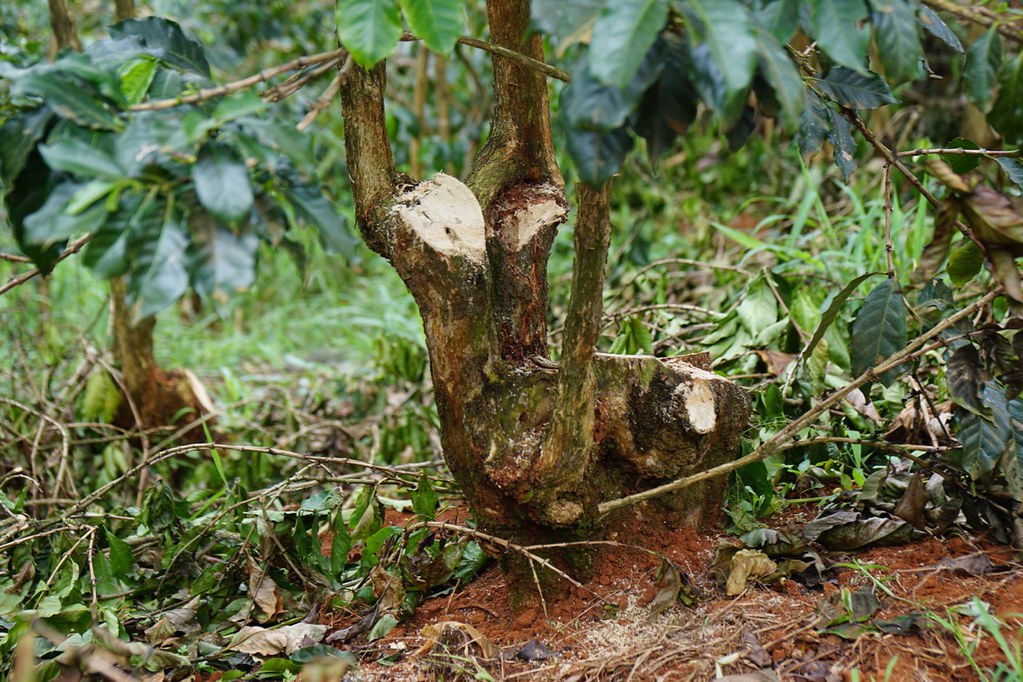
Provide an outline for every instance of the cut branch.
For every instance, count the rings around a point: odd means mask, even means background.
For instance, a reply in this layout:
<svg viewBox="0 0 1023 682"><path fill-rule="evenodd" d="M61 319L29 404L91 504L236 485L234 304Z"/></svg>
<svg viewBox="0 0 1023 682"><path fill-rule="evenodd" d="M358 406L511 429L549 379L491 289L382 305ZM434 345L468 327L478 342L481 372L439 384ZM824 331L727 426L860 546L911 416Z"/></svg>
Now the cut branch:
<svg viewBox="0 0 1023 682"><path fill-rule="evenodd" d="M1003 292L999 287L972 304L950 316L910 343L903 349L864 373L819 403L762 444L750 454L735 460L639 493L600 504L598 512L602 515L671 493L682 490L696 484L726 475L743 467L762 460L786 448L788 441L797 436L800 430L809 426L823 413L837 404L854 390L869 382L877 380L878 376L901 365L927 346L928 342L990 303Z"/></svg>

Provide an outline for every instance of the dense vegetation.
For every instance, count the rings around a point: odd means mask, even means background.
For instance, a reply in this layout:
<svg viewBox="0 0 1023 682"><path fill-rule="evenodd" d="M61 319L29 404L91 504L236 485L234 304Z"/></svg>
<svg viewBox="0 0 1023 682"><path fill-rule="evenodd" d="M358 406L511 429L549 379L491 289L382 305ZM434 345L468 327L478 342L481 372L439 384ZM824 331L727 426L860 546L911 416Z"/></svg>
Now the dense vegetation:
<svg viewBox="0 0 1023 682"><path fill-rule="evenodd" d="M849 551L961 529L1023 544L1023 336L1019 335L1022 167L1016 149L1023 131L1023 32L1013 11L991 4L836 1L532 3L533 58L508 60L535 77L533 94L551 89L552 145L480 170L531 113L513 108L487 53L504 41L481 5L435 0L421 17L418 3L342 0L336 14L342 50L329 30L336 12L308 3L151 2L129 11L124 3L82 12L60 46L59 18L28 2L0 6L0 210L2 349L0 356L0 667L52 680L68 666L98 673L115 663L149 671L192 670L287 676L325 655L345 663L344 643L382 637L424 599L465 585L493 555L523 575L585 573L566 556L522 547L556 538L596 538L601 520L628 506L705 483L699 470L682 467L623 484L618 473L599 474L600 492L565 496L581 484L558 465L500 491L452 459L451 388L436 366L473 364L423 331L411 287L432 335L443 318L417 288L418 267L378 229L381 191L360 191L352 148L367 125L360 98L387 80L382 125L394 162L376 169L403 191L440 170L466 181L487 211L507 191L541 181L584 199L545 224L540 293L502 309L501 289L518 290L515 270L487 274L485 300L437 277L455 303L493 304L516 333L495 332L495 363L513 367L512 393L530 395L528 410L496 393L493 430L518 448L528 412L560 451L596 452L591 416L597 408L592 352L667 357L708 353L714 371L749 390L753 413L739 452L726 452L708 491L727 484L727 526L749 546L788 560L789 576L823 570L823 550ZM820 505L820 515L799 539L760 533L764 517L806 499ZM326 643L320 611L359 613L355 626ZM478 513L474 522L449 523L439 509L467 505ZM602 242L594 278L579 273L588 244ZM416 521L398 525L393 510L410 510ZM597 312L573 313L588 294ZM596 472L593 453L576 472Z"/></svg>

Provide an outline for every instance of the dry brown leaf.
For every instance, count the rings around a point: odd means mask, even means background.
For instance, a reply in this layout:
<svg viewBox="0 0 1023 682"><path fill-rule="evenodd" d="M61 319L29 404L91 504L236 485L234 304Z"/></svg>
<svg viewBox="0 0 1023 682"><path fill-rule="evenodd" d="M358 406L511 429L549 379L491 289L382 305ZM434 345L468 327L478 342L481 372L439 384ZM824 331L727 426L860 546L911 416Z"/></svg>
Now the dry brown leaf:
<svg viewBox="0 0 1023 682"><path fill-rule="evenodd" d="M328 627L320 624L298 623L297 624L271 629L254 626L245 627L238 631L227 645L226 649L254 655L271 656L283 653L290 654L299 649L311 646L322 641Z"/></svg>
<svg viewBox="0 0 1023 682"><path fill-rule="evenodd" d="M777 569L777 564L763 553L757 550L744 549L736 552L731 561L731 570L726 583L726 595L735 596L740 594L745 590L747 581L771 574Z"/></svg>
<svg viewBox="0 0 1023 682"><path fill-rule="evenodd" d="M423 646L412 654L413 658L428 655L438 645L448 649L466 647L474 644L477 649L476 653L487 659L494 659L501 656L501 650L487 638L477 629L471 625L455 621L445 621L424 626L420 634L426 641Z"/></svg>
<svg viewBox="0 0 1023 682"><path fill-rule="evenodd" d="M249 578L249 593L252 600L259 610L256 616L256 620L262 623L268 622L283 610L283 601L276 583L251 557L248 562Z"/></svg>

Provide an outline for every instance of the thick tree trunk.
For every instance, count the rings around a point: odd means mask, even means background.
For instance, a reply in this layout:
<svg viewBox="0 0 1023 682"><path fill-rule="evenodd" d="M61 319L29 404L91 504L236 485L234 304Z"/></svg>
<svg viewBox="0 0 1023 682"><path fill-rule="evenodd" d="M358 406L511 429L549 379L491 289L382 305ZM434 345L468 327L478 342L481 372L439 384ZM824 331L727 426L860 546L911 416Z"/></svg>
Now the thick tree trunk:
<svg viewBox="0 0 1023 682"><path fill-rule="evenodd" d="M597 505L733 459L749 414L748 398L740 388L708 371L680 360L596 354L601 318L602 285L610 235L610 187L578 187L574 274L560 365L547 359L547 261L557 226L566 219L568 208L552 148L546 82L541 74L518 62L495 56L495 117L491 134L465 184L442 173L422 183L395 172L384 120L385 68L353 69L341 91L347 153L360 229L367 243L392 263L419 304L426 334L445 458L473 510L478 526L525 545L598 537L622 518L600 519ZM543 56L538 36L523 41L529 18L529 0L491 0L488 4L492 41L540 60ZM660 517L696 528L719 518L724 482L716 481L651 505ZM515 595L521 596L533 588L533 570L518 557L504 557ZM565 550L554 558L579 569L588 555Z"/></svg>
<svg viewBox="0 0 1023 682"><path fill-rule="evenodd" d="M74 20L69 8L67 0L48 0L49 16L54 38L55 52L68 47L76 51L81 51L81 44L77 32Z"/></svg>

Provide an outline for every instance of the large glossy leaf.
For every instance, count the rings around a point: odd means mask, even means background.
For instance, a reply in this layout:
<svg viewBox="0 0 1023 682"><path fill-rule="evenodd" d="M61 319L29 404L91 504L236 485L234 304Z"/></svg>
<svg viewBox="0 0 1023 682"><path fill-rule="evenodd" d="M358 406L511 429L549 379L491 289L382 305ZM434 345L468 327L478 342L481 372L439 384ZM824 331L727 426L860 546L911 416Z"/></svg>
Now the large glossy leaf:
<svg viewBox="0 0 1023 682"><path fill-rule="evenodd" d="M773 90L774 97L780 106L782 121L786 128L793 130L797 128L803 111L805 87L798 68L789 57L787 52L774 36L758 28L755 32L758 46L760 71Z"/></svg>
<svg viewBox="0 0 1023 682"><path fill-rule="evenodd" d="M158 60L148 56L140 56L122 65L118 70L121 86L121 90L127 104L132 105L139 103L144 99L152 84L159 66Z"/></svg>
<svg viewBox="0 0 1023 682"><path fill-rule="evenodd" d="M210 77L210 67L203 48L199 42L188 36L176 22L159 17L148 17L141 19L128 19L108 28L111 38L118 39L134 38L139 41L146 53L162 61L170 66L193 72L206 77Z"/></svg>
<svg viewBox="0 0 1023 682"><path fill-rule="evenodd" d="M1023 502L1023 400L1017 398L1009 401L1008 408L1011 421L1011 436L1004 453L1001 467L1006 479L1006 483L1010 493L1016 502Z"/></svg>
<svg viewBox="0 0 1023 682"><path fill-rule="evenodd" d="M723 128L728 129L735 125L742 113L748 98L748 91L730 93L724 75L714 58L709 45L705 43L696 46L691 50L689 62L690 70L690 79L703 102L716 114Z"/></svg>
<svg viewBox="0 0 1023 682"><path fill-rule="evenodd" d="M957 287L961 287L973 279L981 270L984 264L984 255L976 245L969 241L963 241L960 246L952 251L946 270L952 283Z"/></svg>
<svg viewBox="0 0 1023 682"><path fill-rule="evenodd" d="M297 184L291 188L282 192L283 196L291 203L296 218L307 224L317 228L323 246L329 251L349 256L356 252L358 241L352 233L345 215L339 212L326 198L318 187L305 184Z"/></svg>
<svg viewBox="0 0 1023 682"><path fill-rule="evenodd" d="M108 151L110 140L93 140L91 144L80 137L68 137L49 144L39 145L39 152L51 169L67 172L87 181L96 178L115 180L123 178L126 174L117 161Z"/></svg>
<svg viewBox="0 0 1023 682"><path fill-rule="evenodd" d="M1023 163L1019 158L1007 157L996 157L996 161L1012 182L1016 184L1019 188L1023 189Z"/></svg>
<svg viewBox="0 0 1023 682"><path fill-rule="evenodd" d="M811 338L803 352L804 358L809 357L837 317L849 296L867 279L879 273L866 273L855 278L850 282L832 299L827 308L822 314L819 322Z"/></svg>
<svg viewBox="0 0 1023 682"><path fill-rule="evenodd" d="M15 95L40 97L51 110L59 116L85 128L117 131L121 128L122 124L111 101L102 95L96 86L87 80L71 72L52 68L31 70L16 80L10 91Z"/></svg>
<svg viewBox="0 0 1023 682"><path fill-rule="evenodd" d="M863 0L812 0L813 12L813 36L826 54L838 64L856 70L864 70L866 66L867 48L869 40L869 29L862 21L868 16L867 8Z"/></svg>
<svg viewBox="0 0 1023 682"><path fill-rule="evenodd" d="M567 134L567 144L569 152L575 163L581 179L594 188L598 188L618 171L635 142L625 126L609 132L603 132L575 129L568 129Z"/></svg>
<svg viewBox="0 0 1023 682"><path fill-rule="evenodd" d="M534 0L531 4L531 17L533 26L556 39L561 54L573 44L580 42L588 43L593 27L608 0Z"/></svg>
<svg viewBox="0 0 1023 682"><path fill-rule="evenodd" d="M976 39L970 47L967 53L964 75L964 80L970 101L977 105L980 109L985 110L994 97L999 73L1002 63L1002 46L1001 39L994 26L989 31Z"/></svg>
<svg viewBox="0 0 1023 682"><path fill-rule="evenodd" d="M722 99L729 100L745 93L751 82L756 65L757 45L749 12L744 6L733 0L690 0L687 4L698 23L697 32L700 41L708 47L710 56L723 78L724 91ZM726 121L727 128L733 121Z"/></svg>
<svg viewBox="0 0 1023 682"><path fill-rule="evenodd" d="M1012 426L1008 403L1003 390L992 382L987 382L981 390L981 395L986 414L964 411L958 420L956 431L956 436L962 446L962 467L975 480L981 479L987 474L994 470L1013 439Z"/></svg>
<svg viewBox="0 0 1023 682"><path fill-rule="evenodd" d="M9 183L22 171L27 159L38 141L46 134L49 124L53 119L53 112L46 106L37 109L17 114L7 119L0 128L0 173Z"/></svg>
<svg viewBox="0 0 1023 682"><path fill-rule="evenodd" d="M827 105L815 91L808 89L804 102L804 108L800 118L800 127L796 139L800 153L805 157L811 156L819 152L832 126L831 120L832 115Z"/></svg>
<svg viewBox="0 0 1023 682"><path fill-rule="evenodd" d="M358 63L365 68L371 67L391 54L397 45L402 33L401 17L396 0L337 0L337 28L340 41Z"/></svg>
<svg viewBox="0 0 1023 682"><path fill-rule="evenodd" d="M921 74L920 61L923 56L923 49L918 32L915 8L906 0L886 0L872 3L873 9L872 18L876 33L876 46L888 80L897 83L913 80Z"/></svg>
<svg viewBox="0 0 1023 682"><path fill-rule="evenodd" d="M104 223L109 212L104 202L100 201L93 204L81 212L74 214L69 213L69 207L82 186L75 183L66 182L56 187L49 194L44 205L24 219L24 238L30 243L46 246L61 242L75 235L95 231Z"/></svg>
<svg viewBox="0 0 1023 682"><path fill-rule="evenodd" d="M949 354L946 363L946 383L949 395L955 403L971 411L979 414L983 412L984 408L981 401L981 390L984 380L984 372L981 363L980 355L975 346L969 343L965 343Z"/></svg>
<svg viewBox="0 0 1023 682"><path fill-rule="evenodd" d="M411 29L430 49L443 54L450 52L465 29L465 15L462 0L400 0L401 7Z"/></svg>
<svg viewBox="0 0 1023 682"><path fill-rule="evenodd" d="M643 94L656 80L664 66L658 43L648 53L646 58L627 88L623 89L602 84L593 76L587 60L580 60L574 68L570 85L563 90L560 103L562 120L567 127L595 131L612 131L622 126L633 109L637 107Z"/></svg>
<svg viewBox="0 0 1023 682"><path fill-rule="evenodd" d="M852 173L856 168L855 158L856 142L852 135L851 125L847 119L841 115L832 116L832 126L828 134L828 139L834 148L834 159L843 176L843 181L848 182Z"/></svg>
<svg viewBox="0 0 1023 682"><path fill-rule="evenodd" d="M126 273L129 266L127 247L129 237L135 231L152 231L152 223L162 221L162 204L151 196L137 193L130 193L120 197L120 203L116 211L108 217L102 226L96 230L81 254L83 263L92 269L97 276L104 278L116 277Z"/></svg>
<svg viewBox="0 0 1023 682"><path fill-rule="evenodd" d="M247 289L254 281L258 239L255 235L247 231L237 235L206 216L193 214L190 218L189 225L192 238L186 253L186 266L189 272L193 288L202 296L218 301L224 301L231 293Z"/></svg>
<svg viewBox="0 0 1023 682"><path fill-rule="evenodd" d="M1012 60L1004 64L999 73L999 88L997 97L988 116L988 121L1002 135L1006 142L1013 144L1023 144L1023 53Z"/></svg>
<svg viewBox="0 0 1023 682"><path fill-rule="evenodd" d="M654 162L668 149L677 136L683 134L696 117L698 104L695 89L688 76L688 47L681 38L669 34L665 38L665 67L657 81L646 93L641 102L633 127L636 132L646 140L648 153Z"/></svg>
<svg viewBox="0 0 1023 682"><path fill-rule="evenodd" d="M6 207L14 238L19 248L44 274L51 270L63 248L63 243L59 242L48 246L44 246L29 240L26 235L26 219L44 205L52 189L52 182L51 172L36 149L32 149L26 158L22 161L20 170L14 178L6 178L7 185L5 199Z"/></svg>
<svg viewBox="0 0 1023 682"><path fill-rule="evenodd" d="M114 140L114 155L124 174L129 177L138 177L144 168L167 159L171 153L184 146L184 137L180 118L176 116L166 116L158 112L146 112L132 117L125 129Z"/></svg>
<svg viewBox="0 0 1023 682"><path fill-rule="evenodd" d="M785 44L792 38L799 26L800 10L800 0L756 0L753 4L751 10L755 23L772 34L780 43Z"/></svg>
<svg viewBox="0 0 1023 682"><path fill-rule="evenodd" d="M868 71L856 71L840 66L836 66L830 70L826 77L815 82L823 93L840 104L855 109L875 109L885 105L897 102L885 80L875 73Z"/></svg>
<svg viewBox="0 0 1023 682"><path fill-rule="evenodd" d="M958 53L964 53L964 49L962 44L958 37L940 17L935 11L924 5L920 5L918 19L920 23L927 31L940 40L951 47Z"/></svg>
<svg viewBox="0 0 1023 682"><path fill-rule="evenodd" d="M210 142L203 146L196 163L192 169L192 176L199 201L211 214L230 224L237 224L246 219L253 205L253 192L245 164L230 147L216 142Z"/></svg>
<svg viewBox="0 0 1023 682"><path fill-rule="evenodd" d="M592 39L588 55L590 71L597 80L607 85L624 88L631 82L667 20L667 0L617 0L605 6L594 26Z"/></svg>
<svg viewBox="0 0 1023 682"><path fill-rule="evenodd" d="M868 294L856 316L851 328L851 357L853 374L858 376L900 350L906 345L906 332L904 300L895 282L886 278ZM879 379L888 386L899 375L899 367L882 374Z"/></svg>
<svg viewBox="0 0 1023 682"><path fill-rule="evenodd" d="M175 210L163 210L162 220L147 221L130 233L127 244L131 257L131 263L126 280L127 299L135 321L154 315L171 306L187 291L189 278L185 265L185 253L188 241L179 216Z"/></svg>

